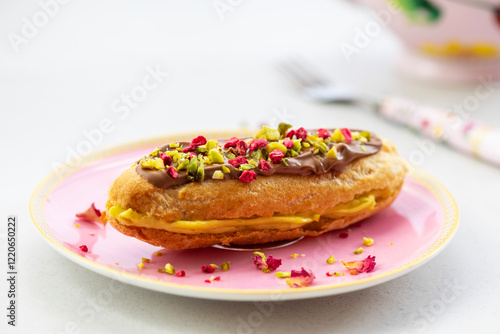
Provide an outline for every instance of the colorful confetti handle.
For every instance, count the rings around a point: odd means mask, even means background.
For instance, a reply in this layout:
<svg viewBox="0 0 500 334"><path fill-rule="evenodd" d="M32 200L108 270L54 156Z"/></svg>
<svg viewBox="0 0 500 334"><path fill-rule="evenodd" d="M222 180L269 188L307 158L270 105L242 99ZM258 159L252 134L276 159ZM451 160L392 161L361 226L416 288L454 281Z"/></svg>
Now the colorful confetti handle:
<svg viewBox="0 0 500 334"><path fill-rule="evenodd" d="M438 142L443 142L460 151L500 167L500 130L483 123L477 122L468 118L468 114L463 114L449 110L449 111L431 107L422 106L408 99L394 97L390 97L382 100L378 105L378 113L385 118L398 123L403 124Z"/></svg>

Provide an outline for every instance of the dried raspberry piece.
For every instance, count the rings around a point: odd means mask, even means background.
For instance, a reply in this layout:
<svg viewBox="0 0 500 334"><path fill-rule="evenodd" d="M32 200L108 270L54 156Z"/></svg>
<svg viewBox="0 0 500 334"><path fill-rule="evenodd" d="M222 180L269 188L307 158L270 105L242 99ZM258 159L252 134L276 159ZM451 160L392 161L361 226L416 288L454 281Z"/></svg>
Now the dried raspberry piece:
<svg viewBox="0 0 500 334"><path fill-rule="evenodd" d="M231 137L229 141L224 144L224 148L226 149L232 147L236 147L239 141L240 140L236 137Z"/></svg>
<svg viewBox="0 0 500 334"><path fill-rule="evenodd" d="M293 141L289 139L285 139L283 142L283 145L288 149L289 149L293 148L294 144L294 142Z"/></svg>
<svg viewBox="0 0 500 334"><path fill-rule="evenodd" d="M79 246L79 247L82 252L87 252L88 251L88 247L86 245L83 245Z"/></svg>
<svg viewBox="0 0 500 334"><path fill-rule="evenodd" d="M341 232L340 234L339 232L339 237L342 238L346 238L350 235L346 232Z"/></svg>
<svg viewBox="0 0 500 334"><path fill-rule="evenodd" d="M290 130L286 135L285 137L288 138L292 139L295 134L295 130Z"/></svg>
<svg viewBox="0 0 500 334"><path fill-rule="evenodd" d="M262 138L260 139L254 139L250 142L249 149L250 147L250 152L252 152L258 149L265 148L268 144L267 140Z"/></svg>
<svg viewBox="0 0 500 334"><path fill-rule="evenodd" d="M266 160L262 159L260 161L260 169L264 171L267 171L271 169L271 166L270 165Z"/></svg>
<svg viewBox="0 0 500 334"><path fill-rule="evenodd" d="M347 143L351 143L352 141L352 135L349 129L347 128L342 128L341 131L342 134L346 140Z"/></svg>
<svg viewBox="0 0 500 334"><path fill-rule="evenodd" d="M217 276L212 280L216 281L220 281L221 277L219 276Z"/></svg>
<svg viewBox="0 0 500 334"><path fill-rule="evenodd" d="M207 139L203 136L199 135L201 136L199 136L195 138L191 141L191 145L199 146L204 145L207 143Z"/></svg>
<svg viewBox="0 0 500 334"><path fill-rule="evenodd" d="M348 262L341 261L344 266L352 272L353 271L357 272L354 274L360 273L369 272L373 270L376 264L375 260L375 256L369 256L363 260L359 261L346 261Z"/></svg>
<svg viewBox="0 0 500 334"><path fill-rule="evenodd" d="M173 166L169 166L166 171L167 171L168 174L174 178L177 178L179 174L178 173Z"/></svg>
<svg viewBox="0 0 500 334"><path fill-rule="evenodd" d="M228 162L228 163L232 165L236 168L239 168L241 164L247 164L248 162L244 157L240 156L236 157L238 158L233 159L229 159Z"/></svg>
<svg viewBox="0 0 500 334"><path fill-rule="evenodd" d="M182 277L186 275L184 270L182 270L178 272L175 274L175 276L180 277Z"/></svg>
<svg viewBox="0 0 500 334"><path fill-rule="evenodd" d="M317 130L317 134L319 138L320 137L324 139L331 137L331 133L328 130L321 128Z"/></svg>
<svg viewBox="0 0 500 334"><path fill-rule="evenodd" d="M190 145L184 148L183 148L182 152L183 150L183 153L187 153L195 150L196 146L194 144L190 144Z"/></svg>
<svg viewBox="0 0 500 334"><path fill-rule="evenodd" d="M208 279L203 282L207 283L211 283L211 280Z"/></svg>
<svg viewBox="0 0 500 334"><path fill-rule="evenodd" d="M306 140L308 133L303 127L301 127L295 131L295 135L297 139L302 139L304 141Z"/></svg>
<svg viewBox="0 0 500 334"><path fill-rule="evenodd" d="M256 179L257 178L256 175L255 171L251 170L246 170L240 175L239 180L245 183L249 183Z"/></svg>
<svg viewBox="0 0 500 334"><path fill-rule="evenodd" d="M205 273L213 273L215 271L215 267L214 267L210 265L204 265L201 267L201 271Z"/></svg>
<svg viewBox="0 0 500 334"><path fill-rule="evenodd" d="M242 156L245 155L247 150L248 146L246 142L242 140L240 140L237 144L238 153Z"/></svg>
<svg viewBox="0 0 500 334"><path fill-rule="evenodd" d="M168 155L164 153L162 153L161 152L160 157L163 161L165 166L170 165L172 162L172 158Z"/></svg>
<svg viewBox="0 0 500 334"><path fill-rule="evenodd" d="M270 158L272 162L276 164L281 162L284 156L284 155L283 151L279 150L275 150L270 153L269 154L269 158Z"/></svg>
<svg viewBox="0 0 500 334"><path fill-rule="evenodd" d="M271 256L269 256L266 261L266 263L268 267L269 270L272 271L276 270L282 263L282 261L281 259L277 259Z"/></svg>

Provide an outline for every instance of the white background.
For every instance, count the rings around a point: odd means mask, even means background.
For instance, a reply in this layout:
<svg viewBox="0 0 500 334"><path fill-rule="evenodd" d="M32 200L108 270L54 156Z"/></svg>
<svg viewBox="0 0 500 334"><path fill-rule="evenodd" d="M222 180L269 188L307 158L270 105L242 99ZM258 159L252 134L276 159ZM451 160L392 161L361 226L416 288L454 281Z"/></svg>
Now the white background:
<svg viewBox="0 0 500 334"><path fill-rule="evenodd" d="M342 1L312 0L242 1L221 20L209 1L90 1L74 0L65 5L16 52L9 41L9 33L21 34L25 18L31 21L41 7L37 1L2 0L0 4L0 99L2 172L0 197L1 219L6 222L8 214L18 215L21 227L19 234L19 327L8 332L70 333L68 324L76 323L81 333L239 332L241 321L259 310L253 303L218 302L178 297L127 286L88 321L77 312L110 284L111 280L84 269L60 256L43 240L31 222L28 207L31 192L56 163L65 163L69 150L75 150L86 140L84 132L97 128L103 119L111 119L114 127L92 148L97 149L145 137L185 131L259 126L286 111L294 125L307 127L348 126L369 129L394 141L404 158L419 148L419 136L378 118L368 111L356 107L315 104L305 100L276 70L274 64L285 57L301 54L332 80L346 82L373 93L384 91L409 97L433 106L450 107L473 95L476 85L442 85L420 82L397 73L394 64L401 49L401 43L385 29L348 63L339 50L339 42L352 42L355 30L373 19L369 11ZM262 323L245 332L264 333L308 332L323 333L402 333L407 332L458 333L467 332L496 333L500 332L499 303L500 293L498 255L500 228L498 213L500 181L499 170L439 145L421 166L442 182L455 196L461 211L461 226L452 243L434 260L410 274L376 287L348 294L279 304ZM168 72L169 76L124 118L113 112L113 103L142 83L147 66ZM495 92L474 110L473 117L500 127L500 94ZM1 278L1 309L5 310L7 285ZM454 285L453 300L444 303L442 293ZM2 223L2 264L6 258L5 227ZM3 310L0 328L7 328Z"/></svg>

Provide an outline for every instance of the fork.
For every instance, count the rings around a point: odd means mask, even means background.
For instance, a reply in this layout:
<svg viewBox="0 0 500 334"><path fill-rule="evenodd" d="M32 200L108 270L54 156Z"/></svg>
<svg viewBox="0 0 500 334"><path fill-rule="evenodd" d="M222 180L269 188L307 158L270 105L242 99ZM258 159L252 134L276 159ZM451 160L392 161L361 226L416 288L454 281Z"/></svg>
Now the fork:
<svg viewBox="0 0 500 334"><path fill-rule="evenodd" d="M372 98L356 89L343 84L333 84L312 70L310 65L306 65L305 62L292 59L279 63L279 69L301 86L304 94L310 100L323 103L341 103L358 105L374 111L380 116L393 122L404 125L418 132L432 141L423 144L421 148L424 154L430 155L433 142L441 142L462 152L500 167L500 130L483 123L471 119L460 111L439 109L434 107L424 106L406 98L391 96ZM419 164L423 163L420 153L409 157L412 164Z"/></svg>

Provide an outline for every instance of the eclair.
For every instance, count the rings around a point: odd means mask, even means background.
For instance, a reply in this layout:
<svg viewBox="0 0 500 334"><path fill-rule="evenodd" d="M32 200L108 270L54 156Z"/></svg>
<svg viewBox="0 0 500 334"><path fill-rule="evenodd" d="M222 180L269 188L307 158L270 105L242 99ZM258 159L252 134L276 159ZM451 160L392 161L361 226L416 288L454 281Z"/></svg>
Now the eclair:
<svg viewBox="0 0 500 334"><path fill-rule="evenodd" d="M305 236L317 236L329 231L341 229L377 213L390 205L398 195L408 169L405 162L391 143L368 131L353 130L346 128L307 130L302 127L294 130L287 124L282 123L275 129L265 126L251 138L209 139L199 136L187 142L174 142L161 146L139 160L116 179L110 187L106 207L106 220L119 232L156 246L174 250L208 247L215 245L249 245L296 239Z"/></svg>

